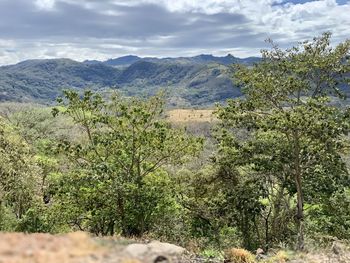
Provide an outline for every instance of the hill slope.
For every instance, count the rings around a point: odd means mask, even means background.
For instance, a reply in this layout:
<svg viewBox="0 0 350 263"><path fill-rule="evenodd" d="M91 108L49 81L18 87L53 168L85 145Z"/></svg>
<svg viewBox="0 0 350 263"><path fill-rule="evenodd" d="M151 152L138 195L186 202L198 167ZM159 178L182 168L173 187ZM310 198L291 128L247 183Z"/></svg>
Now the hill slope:
<svg viewBox="0 0 350 263"><path fill-rule="evenodd" d="M88 86L99 87L110 86L114 84L120 72L118 69L101 64L101 63L89 65L66 59L57 59L55 60L30 60L19 63L15 65L0 67L0 101L44 101L48 102L54 100L61 92L62 88L76 88L80 89Z"/></svg>
<svg viewBox="0 0 350 263"><path fill-rule="evenodd" d="M237 63L246 64L251 64L260 60L260 58L258 57L239 58L235 57L230 54L226 56L222 57L217 57L210 54L202 54L197 56L191 57L184 57L172 58L170 57L166 58L144 57L146 58L137 57L139 56L130 55L108 60L100 62L107 65L119 67L120 66L128 66L136 62L141 61L157 62L180 63L207 63L205 64L212 63L216 63L226 65ZM85 61L85 63L95 63L100 61Z"/></svg>
<svg viewBox="0 0 350 263"><path fill-rule="evenodd" d="M134 56L128 56L103 62L95 61L86 61L82 63L67 59L27 60L14 65L0 67L0 101L15 101L24 102L33 101L45 103L51 103L58 97L64 88L83 89L87 88L96 89L104 89L108 88L117 89L127 95L153 95L161 89L165 90L171 104L175 106L182 106L211 104L218 101L223 101L227 98L241 95L239 90L233 88L228 71L228 65L237 62L248 64L255 62L256 58L239 59L229 55L225 57L215 57L211 55L201 55L196 57L184 58L141 58Z"/></svg>

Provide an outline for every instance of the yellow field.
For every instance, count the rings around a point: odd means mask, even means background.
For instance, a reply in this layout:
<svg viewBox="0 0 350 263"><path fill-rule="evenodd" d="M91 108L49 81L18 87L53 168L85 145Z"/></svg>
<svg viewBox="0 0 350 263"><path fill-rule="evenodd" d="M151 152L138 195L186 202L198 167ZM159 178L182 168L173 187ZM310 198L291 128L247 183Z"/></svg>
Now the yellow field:
<svg viewBox="0 0 350 263"><path fill-rule="evenodd" d="M212 122L216 120L216 119L213 114L213 110L205 110L185 109L175 109L167 112L167 115L170 122L175 123L198 122L196 123L208 122Z"/></svg>

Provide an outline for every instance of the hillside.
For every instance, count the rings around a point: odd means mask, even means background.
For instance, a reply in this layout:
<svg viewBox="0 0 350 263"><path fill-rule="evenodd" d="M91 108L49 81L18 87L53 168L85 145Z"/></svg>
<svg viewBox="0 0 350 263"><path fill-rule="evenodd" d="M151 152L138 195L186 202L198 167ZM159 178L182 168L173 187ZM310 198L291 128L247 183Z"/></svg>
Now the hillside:
<svg viewBox="0 0 350 263"><path fill-rule="evenodd" d="M235 63L246 64L251 64L260 60L260 57L255 57L241 58L235 57L230 54L224 57L217 57L210 54L202 54L197 56L191 57L187 57L169 58L171 57L164 58L148 57L142 58L137 56L129 55L121 57L114 59L109 59L105 61L86 61L83 63L96 63L100 62L107 65L116 66L128 66L138 61L160 62L181 63L216 63L226 65L230 65Z"/></svg>
<svg viewBox="0 0 350 263"><path fill-rule="evenodd" d="M52 101L60 94L62 89L67 88L76 88L81 89L89 86L100 87L110 86L114 84L117 78L120 73L117 69L101 64L88 65L67 59L57 59L53 60L28 60L15 65L5 66L0 68L0 101L31 101L48 102Z"/></svg>
<svg viewBox="0 0 350 263"><path fill-rule="evenodd" d="M153 95L161 89L166 91L170 104L174 106L206 105L241 95L240 90L233 88L229 75L229 64L238 63L250 64L257 61L257 58L238 59L230 55L223 57L215 57L211 55L201 55L196 57L184 58L142 58L131 56L108 60L104 62L92 61L79 62L68 59L27 60L14 65L0 67L0 101L7 101L52 103L60 95L62 90L67 88L80 89L91 88L96 90L109 88L116 89L128 96L133 95Z"/></svg>
<svg viewBox="0 0 350 263"><path fill-rule="evenodd" d="M168 106L178 108L197 106L205 107L211 106L217 102L224 102L228 98L234 98L242 95L241 91L232 82L230 65L236 63L251 65L259 61L259 58L253 57L242 59L229 55L222 57L217 57L210 55L200 55L193 57L165 58L142 58L135 56L126 56L101 62L94 60L79 62L68 59L59 59L27 60L14 65L0 66L0 101L31 102L50 104L54 102L58 96L62 95L62 89L75 89L80 90L89 89L102 91L108 89L117 90L127 96L151 96L162 90L168 97ZM343 85L339 87L348 95L350 94L348 87ZM344 103L338 100L334 103Z"/></svg>
<svg viewBox="0 0 350 263"><path fill-rule="evenodd" d="M207 109L196 110L194 109L172 109L174 110L169 110L167 113L167 117L170 122L174 124L183 123L183 124L190 123L212 123L216 121L217 121L217 119L213 113L213 110Z"/></svg>

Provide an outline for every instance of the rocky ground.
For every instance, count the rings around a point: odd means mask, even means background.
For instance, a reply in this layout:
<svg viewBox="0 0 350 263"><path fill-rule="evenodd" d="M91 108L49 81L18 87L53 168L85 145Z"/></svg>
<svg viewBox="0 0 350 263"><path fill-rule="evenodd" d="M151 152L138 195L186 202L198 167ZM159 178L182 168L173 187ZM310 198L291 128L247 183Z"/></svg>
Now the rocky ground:
<svg viewBox="0 0 350 263"><path fill-rule="evenodd" d="M8 233L4 233L0 234L0 263L103 263L136 263L143 262L147 263L160 262L164 263L169 262L191 262L189 255L186 255L185 249L171 244L158 242L151 242L146 244L138 243L129 244L133 241L123 239L91 238L86 234L81 232L71 233L72 234L62 235L38 234Z"/></svg>
<svg viewBox="0 0 350 263"><path fill-rule="evenodd" d="M158 242L156 241L142 243L137 241L118 238L92 238L85 233L79 232L63 235L37 234L9 233L0 233L0 263L118 263L178 263L213 262L218 263L224 260L207 259L192 255L183 248L172 244ZM338 244L321 253L315 253L299 254L289 258L280 257L262 258L260 262L279 263L283 263L288 261L292 263L345 263L350 262L350 253L347 247Z"/></svg>

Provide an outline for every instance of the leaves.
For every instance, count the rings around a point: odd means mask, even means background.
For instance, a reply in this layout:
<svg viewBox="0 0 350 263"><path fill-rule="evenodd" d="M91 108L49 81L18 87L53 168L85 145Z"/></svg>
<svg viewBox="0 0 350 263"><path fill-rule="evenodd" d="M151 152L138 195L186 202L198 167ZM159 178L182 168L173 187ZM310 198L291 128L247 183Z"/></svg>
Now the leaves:
<svg viewBox="0 0 350 263"><path fill-rule="evenodd" d="M237 65L234 80L242 86L246 96L242 99L229 100L227 105L218 107L217 114L222 123L218 132L219 152L216 162L219 166L244 171L238 174L238 182L244 182L247 175L254 176L258 175L266 181L260 185L267 191L268 205L260 209L260 216L266 220L265 226L266 230L265 245L269 243L274 233L269 233L269 226L278 217L280 200L275 198L282 193L286 193L297 200L297 218L303 219L303 208L304 202L311 204L325 203L339 188L349 185L348 172L342 154L348 142L349 124L349 110L331 105L329 95L343 97L340 91L350 71L349 64L350 41L346 41L335 48L330 47L330 34L326 33L310 42L305 42L291 49L283 50L272 42L272 49L262 51L263 62L250 67ZM254 197L256 201L266 200L263 192ZM244 201L244 196L241 192L238 200ZM301 237L304 233L298 232Z"/></svg>
<svg viewBox="0 0 350 263"><path fill-rule="evenodd" d="M83 129L84 135L83 143L73 143L65 142L61 148L71 162L76 164L75 169L79 174L83 173L88 183L83 189L92 195L87 195L78 200L70 200L74 203L83 207L83 213L91 215L89 218L102 226L106 215L112 226L116 225L126 234L140 235L150 227L144 221L146 214L152 213L152 209L156 209L156 204L151 208L144 210L151 200L143 200L144 195L153 187L145 182L149 175L163 171L164 167L170 164L174 165L182 163L187 156L195 155L200 149L202 144L202 139L193 137L180 130L173 129L162 117L164 101L161 96L153 97L146 101L137 98L123 99L116 94L109 100L105 100L97 94L87 91L81 97L75 91L65 91L65 100L61 101L64 109L63 114L72 118L75 123ZM78 186L85 183L79 180L79 182L72 182L66 194L74 192L78 195L82 189ZM152 195L164 191L160 188L151 191ZM132 218L132 224L122 220L127 216ZM96 185L101 185L100 189L95 189ZM133 203L137 208L128 206ZM87 206L79 202L90 204ZM94 215L90 214L94 210Z"/></svg>

